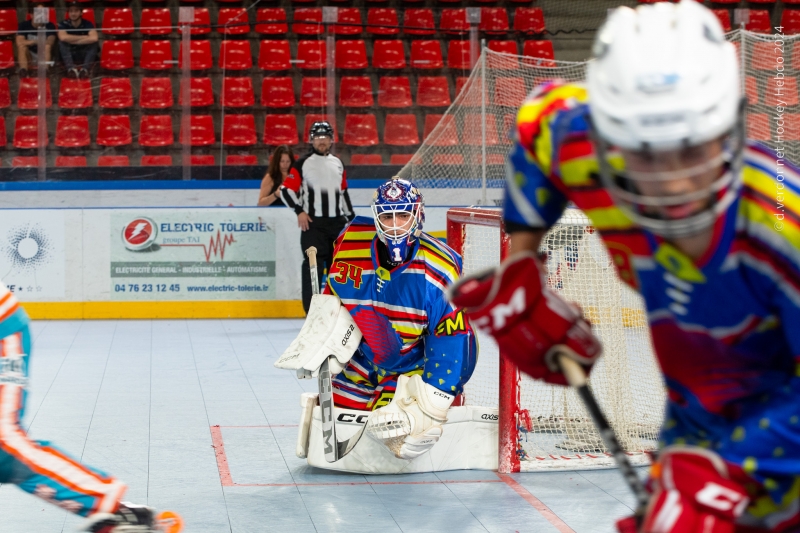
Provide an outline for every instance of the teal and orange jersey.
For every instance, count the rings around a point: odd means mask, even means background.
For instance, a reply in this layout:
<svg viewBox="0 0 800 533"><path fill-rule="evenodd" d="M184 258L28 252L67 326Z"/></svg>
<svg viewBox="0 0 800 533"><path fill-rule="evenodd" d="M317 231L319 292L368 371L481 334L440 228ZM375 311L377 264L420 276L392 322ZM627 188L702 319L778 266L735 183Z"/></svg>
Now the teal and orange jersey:
<svg viewBox="0 0 800 533"><path fill-rule="evenodd" d="M377 373L405 373L421 370L424 381L441 390L451 393L459 393L473 372L477 356L476 338L468 321L461 311L447 301L445 289L461 275L462 258L441 241L423 232L414 245L407 261L390 270L380 266L377 248L379 242L373 218L357 217L347 226L335 243L333 261L324 292L338 296L361 330L363 337L359 350Z"/></svg>
<svg viewBox="0 0 800 533"><path fill-rule="evenodd" d="M712 445L722 453L743 440L742 446L752 446L752 461L745 461L740 448L725 457L739 465L769 464L764 456L777 459L783 452L770 443L782 440L796 450L800 442L800 402L795 395L789 406L777 407L800 388L800 192L800 170L764 146L748 143L741 172L742 186L736 201L715 221L711 247L700 260L692 260L667 241L639 227L616 203L599 179L598 163L588 135L589 99L584 86L553 81L539 88L522 106L518 114L515 145L510 155L503 215L511 227L549 228L557 221L570 201L586 214L606 244L620 279L643 295L655 351L665 377L669 398L663 444L684 443ZM787 474L800 458L798 451L788 463L788 453L772 467L775 475ZM609 161L616 169L625 165L619 156L612 153ZM760 404L759 419L740 422ZM770 412L781 413L793 411L781 421L771 419ZM734 439L746 432L735 427L747 428L747 439ZM768 440L766 427L775 432Z"/></svg>

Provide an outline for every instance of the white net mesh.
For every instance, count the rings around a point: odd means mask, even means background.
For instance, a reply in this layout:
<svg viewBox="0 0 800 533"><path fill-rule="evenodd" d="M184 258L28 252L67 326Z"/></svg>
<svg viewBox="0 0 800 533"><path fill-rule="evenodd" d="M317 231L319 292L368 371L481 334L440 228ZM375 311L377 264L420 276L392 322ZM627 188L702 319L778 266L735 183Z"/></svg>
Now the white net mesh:
<svg viewBox="0 0 800 533"><path fill-rule="evenodd" d="M508 134L515 120L517 110L529 92L544 81L558 78L570 81L583 81L587 62L562 62L500 53L484 48L476 67L464 83L456 99L435 127L430 130L416 154L400 173L403 177L413 179L422 187L502 187L504 175L503 163L511 147ZM743 89L748 98L746 113L748 137L774 148L780 147L786 150L786 159L800 162L800 114L793 112L799 103L797 77L800 66L800 35L781 37L738 30L726 35L740 50ZM784 111L776 107L782 103Z"/></svg>
<svg viewBox="0 0 800 533"><path fill-rule="evenodd" d="M641 297L618 280L606 249L584 215L578 210L570 209L545 237L541 251L547 252L548 284L569 300L579 304L593 324L593 329L603 342L604 355L592 371L590 385L625 450L631 453L634 462L643 463L648 459L641 452L654 449L662 417L665 398L663 384L654 358ZM613 464L575 391L566 387L548 385L523 376L520 381L519 409L530 417L530 427L520 416L520 444L518 452L522 459L522 469L607 467ZM477 368L465 390L466 404L498 407L498 348L490 338L479 335L480 353ZM494 211L496 224L492 226L465 223L463 251L465 274L500 262L500 211Z"/></svg>

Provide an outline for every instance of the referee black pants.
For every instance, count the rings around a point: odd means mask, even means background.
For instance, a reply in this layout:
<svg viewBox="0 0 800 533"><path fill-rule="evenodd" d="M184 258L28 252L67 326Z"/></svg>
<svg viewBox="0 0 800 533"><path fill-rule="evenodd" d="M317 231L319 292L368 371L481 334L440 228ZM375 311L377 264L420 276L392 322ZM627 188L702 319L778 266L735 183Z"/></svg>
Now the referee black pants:
<svg viewBox="0 0 800 533"><path fill-rule="evenodd" d="M328 218L317 216L309 224L309 230L301 232L301 247L304 258L302 273L302 291L303 307L307 314L313 293L308 258L304 252L311 246L317 247L318 278L322 284L324 277L325 268L329 269L333 258L334 242L347 223L346 217L340 217Z"/></svg>

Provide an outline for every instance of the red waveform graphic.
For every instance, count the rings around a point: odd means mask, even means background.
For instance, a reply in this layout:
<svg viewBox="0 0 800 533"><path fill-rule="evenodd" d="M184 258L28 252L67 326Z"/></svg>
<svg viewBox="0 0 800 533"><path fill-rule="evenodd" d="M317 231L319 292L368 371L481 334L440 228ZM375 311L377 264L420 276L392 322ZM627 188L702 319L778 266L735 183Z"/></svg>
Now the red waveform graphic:
<svg viewBox="0 0 800 533"><path fill-rule="evenodd" d="M227 246L236 242L233 234L222 235L219 229L214 237L212 234L208 245L202 244L163 244L160 246L187 247L203 247L206 262L210 262L211 254L215 257L219 254L220 259L224 260L225 251Z"/></svg>

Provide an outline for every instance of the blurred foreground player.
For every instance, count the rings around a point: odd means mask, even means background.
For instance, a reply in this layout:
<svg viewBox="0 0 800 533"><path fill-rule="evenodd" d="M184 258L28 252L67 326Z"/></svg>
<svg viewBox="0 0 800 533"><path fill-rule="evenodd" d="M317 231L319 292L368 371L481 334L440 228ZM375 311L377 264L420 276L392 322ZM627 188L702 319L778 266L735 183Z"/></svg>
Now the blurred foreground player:
<svg viewBox="0 0 800 533"><path fill-rule="evenodd" d="M31 345L28 317L16 298L0 281L0 483L11 483L26 491L66 510L87 518L81 525L80 531L95 533L151 533L162 532L177 533L181 528L179 518L171 513L164 513L157 518L154 509L119 501L126 489L126 485L111 476L82 464L45 441L30 441L20 424L26 403ZM5 524L3 528L13 528L13 524Z"/></svg>
<svg viewBox="0 0 800 533"><path fill-rule="evenodd" d="M451 291L454 304L465 307L475 326L492 333L503 352L530 375L553 382L565 382L551 358L556 345L567 346L573 358L589 369L601 351L578 309L547 289L536 253L545 231L557 221L569 200L585 212L605 242L621 279L644 296L654 345L669 392L658 463L651 470L652 497L642 524L621 520L619 530L653 533L715 533L800 530L800 215L800 177L797 168L782 159L784 153L746 142L737 53L712 13L694 1L615 9L598 34L586 86L555 81L539 88L522 106L517 117L516 144L509 158L504 217L511 239L511 255L499 268L461 280Z"/></svg>

